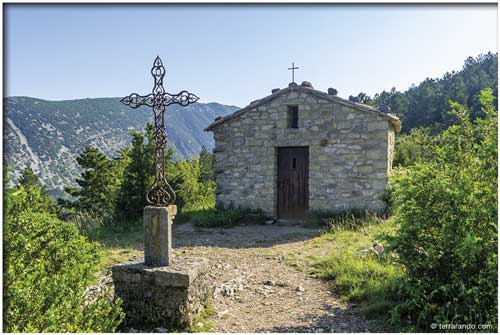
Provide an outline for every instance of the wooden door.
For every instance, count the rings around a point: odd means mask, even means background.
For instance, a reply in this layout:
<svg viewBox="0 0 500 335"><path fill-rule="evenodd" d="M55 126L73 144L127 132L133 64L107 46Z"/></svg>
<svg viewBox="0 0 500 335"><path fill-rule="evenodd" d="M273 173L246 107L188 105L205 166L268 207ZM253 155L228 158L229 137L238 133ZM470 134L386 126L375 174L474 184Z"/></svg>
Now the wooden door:
<svg viewBox="0 0 500 335"><path fill-rule="evenodd" d="M308 206L308 164L309 162L308 147L280 147L278 151L277 165L278 169L277 188L277 208L278 218L285 219L304 219Z"/></svg>

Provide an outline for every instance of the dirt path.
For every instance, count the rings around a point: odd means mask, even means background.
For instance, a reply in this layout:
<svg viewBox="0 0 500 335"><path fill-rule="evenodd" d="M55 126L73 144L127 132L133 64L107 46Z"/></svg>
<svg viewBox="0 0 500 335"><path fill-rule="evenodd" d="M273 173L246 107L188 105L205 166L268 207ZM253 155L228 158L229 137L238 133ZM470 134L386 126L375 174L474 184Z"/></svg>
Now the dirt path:
<svg viewBox="0 0 500 335"><path fill-rule="evenodd" d="M353 311L348 305L340 303L336 297L330 292L328 284L305 273L287 264L284 256L295 253L301 253L319 234L317 230L297 226L257 225L247 225L224 229L211 229L195 230L190 224L174 225L174 254L207 257L211 263L210 276L213 280L214 290L212 305L216 311L214 332L368 332L368 323L366 319Z"/></svg>

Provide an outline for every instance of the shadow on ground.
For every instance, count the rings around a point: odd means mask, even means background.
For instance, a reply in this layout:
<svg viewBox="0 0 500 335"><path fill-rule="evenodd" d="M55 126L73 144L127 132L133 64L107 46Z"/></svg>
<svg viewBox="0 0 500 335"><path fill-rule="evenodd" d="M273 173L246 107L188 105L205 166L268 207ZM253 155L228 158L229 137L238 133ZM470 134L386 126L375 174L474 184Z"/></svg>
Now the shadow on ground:
<svg viewBox="0 0 500 335"><path fill-rule="evenodd" d="M271 247L278 244L305 241L316 237L320 235L319 229L308 228L298 225L262 225L254 224L242 225L226 228L195 228L191 223L174 224L173 235L173 248L201 246L227 248L262 248Z"/></svg>
<svg viewBox="0 0 500 335"><path fill-rule="evenodd" d="M317 313L319 312L304 314L297 318L298 322L304 325L286 326L279 326L269 329L267 328L259 329L255 332L288 333L330 333L353 332L369 332L368 325L365 319L350 309L346 309L345 306L335 306L324 304L322 308L324 313Z"/></svg>
<svg viewBox="0 0 500 335"><path fill-rule="evenodd" d="M201 228L194 227L191 223L173 224L173 247L176 248L201 246L208 247L233 248L265 248L280 244L304 241L320 236L320 232L318 228L308 228L298 225L279 225L275 224L271 225L247 224L224 228ZM109 248L115 248L143 250L143 246L144 234L142 225L137 225L128 228L122 231L104 231L99 238L100 243Z"/></svg>

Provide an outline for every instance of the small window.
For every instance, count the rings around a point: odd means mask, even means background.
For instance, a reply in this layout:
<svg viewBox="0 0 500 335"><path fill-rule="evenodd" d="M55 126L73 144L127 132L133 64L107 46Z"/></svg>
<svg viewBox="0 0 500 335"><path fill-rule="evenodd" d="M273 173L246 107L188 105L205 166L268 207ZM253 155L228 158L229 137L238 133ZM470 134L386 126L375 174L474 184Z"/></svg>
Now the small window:
<svg viewBox="0 0 500 335"><path fill-rule="evenodd" d="M295 156L292 160L292 169L296 169L296 159Z"/></svg>
<svg viewBox="0 0 500 335"><path fill-rule="evenodd" d="M288 107L287 124L287 128L298 128L298 106L296 105L291 105L289 106Z"/></svg>

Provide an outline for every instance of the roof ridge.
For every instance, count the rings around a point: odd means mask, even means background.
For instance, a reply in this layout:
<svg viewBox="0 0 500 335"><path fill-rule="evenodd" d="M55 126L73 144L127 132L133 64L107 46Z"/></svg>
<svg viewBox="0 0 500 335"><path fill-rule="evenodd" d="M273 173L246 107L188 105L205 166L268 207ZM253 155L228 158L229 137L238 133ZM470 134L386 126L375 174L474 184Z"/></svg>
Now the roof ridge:
<svg viewBox="0 0 500 335"><path fill-rule="evenodd" d="M292 82L288 87L283 88L276 92L257 100L252 101L250 104L228 115L218 118L204 129L204 131L210 131L221 124L227 121L261 105L266 102L270 101L287 92L299 91L299 92L312 94L324 99L362 111L375 113L382 117L384 117L392 123L397 133L401 130L401 126L400 119L392 113L385 113L380 110L368 105L350 101L340 97L331 95L321 91L313 89L314 88L300 86Z"/></svg>

